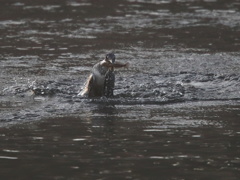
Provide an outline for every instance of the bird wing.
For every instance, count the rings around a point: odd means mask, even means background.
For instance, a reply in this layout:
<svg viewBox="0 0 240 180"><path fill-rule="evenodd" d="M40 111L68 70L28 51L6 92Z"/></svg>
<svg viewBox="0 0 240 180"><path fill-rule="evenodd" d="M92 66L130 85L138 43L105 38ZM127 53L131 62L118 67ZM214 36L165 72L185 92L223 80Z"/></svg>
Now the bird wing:
<svg viewBox="0 0 240 180"><path fill-rule="evenodd" d="M78 94L82 95L80 96L89 95L92 89L93 85L93 74L90 74L90 75L84 85L84 86L83 90Z"/></svg>

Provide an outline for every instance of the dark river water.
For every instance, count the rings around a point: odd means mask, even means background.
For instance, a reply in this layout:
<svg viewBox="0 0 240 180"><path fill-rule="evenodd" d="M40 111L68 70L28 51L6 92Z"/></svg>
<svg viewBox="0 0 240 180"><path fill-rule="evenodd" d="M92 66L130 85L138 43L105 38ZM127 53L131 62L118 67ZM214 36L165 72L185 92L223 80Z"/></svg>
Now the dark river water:
<svg viewBox="0 0 240 180"><path fill-rule="evenodd" d="M207 179L226 180L240 180L240 4L240 0L97 0L1 0L0 13L0 158L0 179L29 180L41 179L49 180L112 179L128 179L203 180ZM114 52L117 61L130 63L130 68L116 70L115 96L111 98L85 98L78 95L93 65L103 59L108 52Z"/></svg>

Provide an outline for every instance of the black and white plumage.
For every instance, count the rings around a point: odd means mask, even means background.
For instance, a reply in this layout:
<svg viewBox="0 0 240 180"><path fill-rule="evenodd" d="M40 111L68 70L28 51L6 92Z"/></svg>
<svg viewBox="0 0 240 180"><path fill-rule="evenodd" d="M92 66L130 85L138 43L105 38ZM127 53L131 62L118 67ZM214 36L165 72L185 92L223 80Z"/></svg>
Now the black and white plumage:
<svg viewBox="0 0 240 180"><path fill-rule="evenodd" d="M115 55L112 53L110 53L106 55L105 59L94 65L91 73L87 81L86 81L84 89L79 93L79 95L91 97L102 97L100 96L112 97L113 95L115 83L115 79L114 68L127 67L129 63L124 64L117 62L115 62Z"/></svg>
<svg viewBox="0 0 240 180"><path fill-rule="evenodd" d="M110 69L110 71L109 69L105 76L104 89L104 96L109 97L113 97L114 95L113 93L115 85L115 76L114 71Z"/></svg>

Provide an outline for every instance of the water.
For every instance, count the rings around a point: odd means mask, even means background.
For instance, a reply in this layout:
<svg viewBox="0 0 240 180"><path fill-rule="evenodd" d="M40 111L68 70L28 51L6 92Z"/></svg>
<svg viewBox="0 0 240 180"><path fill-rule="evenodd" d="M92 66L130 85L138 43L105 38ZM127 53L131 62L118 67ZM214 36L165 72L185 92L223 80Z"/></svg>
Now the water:
<svg viewBox="0 0 240 180"><path fill-rule="evenodd" d="M217 0L192 1L188 0L171 1L167 0L152 1L136 0L110 1L111 0L93 1L88 0L82 1L61 0L57 1L2 0L0 10L0 61L1 65L0 92L0 175L1 179L147 179L223 179L238 180L240 176L239 138L240 134L239 122L240 112L240 66L239 55L240 41L239 37L240 23L239 15L240 3L236 0L225 1ZM119 69L116 73L115 98L105 98L89 99L77 96L93 65L104 57L109 51L114 51L118 61L131 63L129 69ZM37 94L33 95L32 88Z"/></svg>

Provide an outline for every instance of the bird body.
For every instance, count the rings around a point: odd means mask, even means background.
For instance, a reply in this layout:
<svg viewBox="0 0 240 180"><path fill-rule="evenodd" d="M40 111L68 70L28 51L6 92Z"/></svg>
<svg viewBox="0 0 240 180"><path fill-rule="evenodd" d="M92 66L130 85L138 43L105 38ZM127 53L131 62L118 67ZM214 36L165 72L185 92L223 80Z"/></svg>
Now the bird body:
<svg viewBox="0 0 240 180"><path fill-rule="evenodd" d="M79 95L84 96L85 95L89 97L99 97L104 96L109 97L113 96L114 87L115 83L115 79L114 68L127 67L129 63L124 64L117 62L115 62L115 55L112 53L108 53L110 54L107 54L105 59L101 61L94 65L91 73L86 82L84 86L85 86L83 90L79 93ZM109 61L111 60L112 62Z"/></svg>

